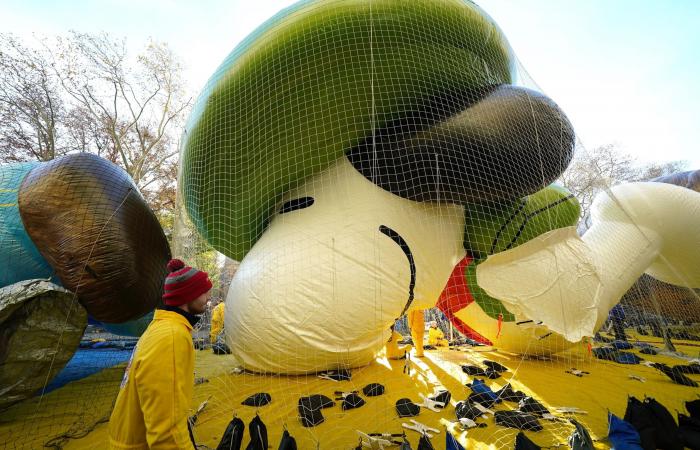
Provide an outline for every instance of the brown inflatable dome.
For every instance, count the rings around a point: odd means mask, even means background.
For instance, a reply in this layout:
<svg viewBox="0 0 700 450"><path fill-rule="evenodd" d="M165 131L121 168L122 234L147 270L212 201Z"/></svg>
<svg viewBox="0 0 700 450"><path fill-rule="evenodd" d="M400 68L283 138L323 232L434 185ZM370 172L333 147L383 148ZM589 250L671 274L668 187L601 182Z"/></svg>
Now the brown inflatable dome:
<svg viewBox="0 0 700 450"><path fill-rule="evenodd" d="M681 172L653 179L652 181L672 184L688 188L697 192L700 192L700 170L696 170L692 171Z"/></svg>
<svg viewBox="0 0 700 450"><path fill-rule="evenodd" d="M108 323L120 323L143 316L159 303L170 250L161 226L126 172L108 161L92 154L82 153L66 156L38 166L27 175L21 185L19 195L20 214L27 232L43 256L56 272L64 287L76 293L81 303L95 319Z"/></svg>
<svg viewBox="0 0 700 450"><path fill-rule="evenodd" d="M73 294L58 286L43 280L25 280L0 289L0 410L30 397L43 388L59 373L75 353L87 324L87 315L84 309L76 304Z"/></svg>

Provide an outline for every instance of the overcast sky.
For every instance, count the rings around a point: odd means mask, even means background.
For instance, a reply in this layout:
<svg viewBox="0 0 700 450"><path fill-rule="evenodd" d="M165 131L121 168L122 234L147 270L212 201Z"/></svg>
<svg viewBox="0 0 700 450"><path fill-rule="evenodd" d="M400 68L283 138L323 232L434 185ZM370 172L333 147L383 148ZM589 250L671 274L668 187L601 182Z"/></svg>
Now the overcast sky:
<svg viewBox="0 0 700 450"><path fill-rule="evenodd" d="M700 168L700 1L616 0L482 0L476 2L494 18L507 36L519 59L540 88L556 101L568 115L586 148L611 143L645 161L689 160L691 168ZM215 69L238 42L274 13L295 2L287 0L110 0L73 0L69 2L30 0L0 0L0 16L3 22L2 30L29 37L32 32L48 35L75 30L83 32L105 31L126 39L136 49L150 37L168 43L186 65L186 77L193 92L199 92Z"/></svg>

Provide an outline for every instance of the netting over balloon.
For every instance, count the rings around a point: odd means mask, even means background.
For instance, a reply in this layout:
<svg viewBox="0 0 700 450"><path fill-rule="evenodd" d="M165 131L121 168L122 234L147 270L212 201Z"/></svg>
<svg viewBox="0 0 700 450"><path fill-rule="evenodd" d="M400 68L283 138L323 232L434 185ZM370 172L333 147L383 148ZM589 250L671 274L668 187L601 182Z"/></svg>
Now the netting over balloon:
<svg viewBox="0 0 700 450"><path fill-rule="evenodd" d="M697 347L700 340L700 197L697 171L644 182L613 185L605 180L590 210L590 224L581 228L581 203L564 182L572 162L586 153L564 111L528 78L496 23L474 3L458 0L303 1L271 18L234 49L212 76L197 101L183 135L178 188L178 212L173 253L216 277L216 296L225 301L195 335L197 354L193 430L198 442L215 449L232 417L266 422L272 446L288 431L302 448L382 448L429 438L436 449L461 445L508 448L529 439L542 446L565 445L572 433L608 446L608 410L623 417L629 396L652 396L671 409L683 410L700 372ZM22 211L22 198L33 204L57 191L56 187L40 189L55 165L7 168L7 184L33 183L19 194L23 234L16 235L17 214L0 217L0 238L13 243L13 281L54 276L101 322L128 322L152 310L169 252L138 212L118 221L123 230L139 229L135 257L99 233L65 230L33 231L49 216ZM65 262L52 250L58 234L76 239L78 248L101 250L105 261L150 274L121 301L99 295L81 297L82 281L73 287L67 280L101 273L86 259ZM58 396L61 391L100 398L89 417L77 415L74 423L96 423L108 413L119 383L101 372L45 396L56 405L81 403ZM102 206L82 206L80 211L123 212L129 193L109 183ZM56 432L62 445L98 445L107 427L98 426L77 442ZM10 410L15 417L35 417L40 407L26 402ZM76 180L61 184L70 190L53 197L84 197L83 184Z"/></svg>

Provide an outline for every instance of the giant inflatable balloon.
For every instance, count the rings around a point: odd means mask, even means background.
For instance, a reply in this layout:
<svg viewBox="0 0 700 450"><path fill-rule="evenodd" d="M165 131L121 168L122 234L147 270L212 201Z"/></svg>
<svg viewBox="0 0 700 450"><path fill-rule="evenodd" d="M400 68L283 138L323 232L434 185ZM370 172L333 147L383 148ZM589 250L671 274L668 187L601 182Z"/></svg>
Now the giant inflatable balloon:
<svg viewBox="0 0 700 450"><path fill-rule="evenodd" d="M542 325L571 342L576 342L586 336L592 336L608 317L608 312L643 273L670 284L691 288L700 288L700 254L697 250L700 237L700 193L682 187L664 183L642 182L618 185L600 193L592 205L592 227L580 238L574 227L560 228L544 234L513 249L493 255L477 267L476 278L478 285L491 296L501 300L506 308L515 315Z"/></svg>
<svg viewBox="0 0 700 450"><path fill-rule="evenodd" d="M280 13L249 36L219 67L196 103L183 143L180 189L188 212L197 229L217 250L242 262L227 296L226 331L233 354L247 369L263 372L299 373L367 364L385 344L392 322L410 309L433 307L456 265L467 255L464 244L475 224L471 209L488 204L499 205L498 215L551 184L567 166L573 153L574 130L564 114L547 95L517 85L518 75L512 50L496 24L472 2L423 0L410 1L304 1ZM500 224L493 220L484 225L497 235Z"/></svg>
<svg viewBox="0 0 700 450"><path fill-rule="evenodd" d="M532 217L525 202L502 210L501 214L488 213L499 226L497 236L481 236L488 228L468 227L466 248L473 257L492 255L485 259L467 259L456 270L437 304L463 332L481 341L518 353L542 355L562 350L586 336L592 336L608 317L608 312L644 272L671 284L693 288L700 283L697 254L697 225L700 221L700 196L691 190L661 186L654 183L632 183L615 187L598 195L593 206L593 226L580 238L573 227L578 210L563 197L559 200L550 193L550 199L533 208L541 215L539 223L524 221L518 227L519 217ZM692 188L694 171L653 180ZM475 212L476 221L491 220ZM516 227L518 239L508 239Z"/></svg>
<svg viewBox="0 0 700 450"><path fill-rule="evenodd" d="M160 301L165 265L170 257L169 247L161 227L128 175L115 165L95 155L79 153L42 163L20 163L0 166L0 248L0 321L2 328L0 339L0 379L14 379L14 385L0 393L0 407L31 395L64 366L75 350L87 323L87 313L109 327L113 323L120 334L139 335L151 311ZM49 362L52 372L47 373Z"/></svg>

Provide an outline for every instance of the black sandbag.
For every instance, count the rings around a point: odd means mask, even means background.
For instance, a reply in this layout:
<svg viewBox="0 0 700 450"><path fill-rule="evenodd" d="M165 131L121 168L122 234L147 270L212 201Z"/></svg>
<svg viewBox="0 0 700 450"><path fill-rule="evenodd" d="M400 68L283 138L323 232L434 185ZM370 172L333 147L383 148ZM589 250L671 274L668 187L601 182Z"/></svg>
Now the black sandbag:
<svg viewBox="0 0 700 450"><path fill-rule="evenodd" d="M473 393L468 396L468 401L473 403L477 403L486 408L492 408L496 402L488 393Z"/></svg>
<svg viewBox="0 0 700 450"><path fill-rule="evenodd" d="M618 350L628 350L633 348L633 345L627 341L623 340L617 340L617 339L610 343L612 347Z"/></svg>
<svg viewBox="0 0 700 450"><path fill-rule="evenodd" d="M434 450L434 448L429 438L424 434L420 437L420 439L418 445L417 450Z"/></svg>
<svg viewBox="0 0 700 450"><path fill-rule="evenodd" d="M614 361L614 356L617 351L610 347L598 347L591 350L593 355L599 359Z"/></svg>
<svg viewBox="0 0 700 450"><path fill-rule="evenodd" d="M683 426L692 428L700 432L700 418L694 418L678 412L678 420L679 428L682 424Z"/></svg>
<svg viewBox="0 0 700 450"><path fill-rule="evenodd" d="M344 410L348 410L358 408L364 405L365 401L358 395L354 393L351 393L344 397L341 407Z"/></svg>
<svg viewBox="0 0 700 450"><path fill-rule="evenodd" d="M657 447L666 450L683 450L683 445L680 439L678 426L669 411L659 402L652 398L646 398L644 403L651 412L654 418L654 435Z"/></svg>
<svg viewBox="0 0 700 450"><path fill-rule="evenodd" d="M446 407L448 405L450 400L451 400L451 394L448 390L444 390L442 391L441 391L437 394L435 396L429 397L430 400L443 403Z"/></svg>
<svg viewBox="0 0 700 450"><path fill-rule="evenodd" d="M297 450L297 445L295 440L289 433L285 428L279 445L278 450Z"/></svg>
<svg viewBox="0 0 700 450"><path fill-rule="evenodd" d="M686 408L689 413L691 418L695 418L700 420L700 400L692 400L694 401L689 401L685 402L685 404Z"/></svg>
<svg viewBox="0 0 700 450"><path fill-rule="evenodd" d="M644 450L654 450L657 448L654 428L655 426L653 414L643 403L635 397L631 396L628 399L627 406L623 420L633 426L638 433L640 438L641 446Z"/></svg>
<svg viewBox="0 0 700 450"><path fill-rule="evenodd" d="M485 372L486 377L490 379L496 379L501 377L501 373L500 372L488 369Z"/></svg>
<svg viewBox="0 0 700 450"><path fill-rule="evenodd" d="M638 351L642 354L653 355L658 355L659 351L654 347L645 347Z"/></svg>
<svg viewBox="0 0 700 450"><path fill-rule="evenodd" d="M541 431L543 428L536 416L528 413L520 412L522 411L496 411L494 416L496 424L506 427L532 431Z"/></svg>
<svg viewBox="0 0 700 450"><path fill-rule="evenodd" d="M662 363L654 363L653 367L657 369L663 373L667 376L673 381L677 384L692 387L698 387L698 384L693 380L685 376L683 372L675 370L667 365Z"/></svg>
<svg viewBox="0 0 700 450"><path fill-rule="evenodd" d="M242 405L258 407L268 405L271 401L271 395L268 393L257 393L252 395L247 398L241 403Z"/></svg>
<svg viewBox="0 0 700 450"><path fill-rule="evenodd" d="M483 414L482 411L475 407L472 403L468 401L462 401L457 403L455 407L455 411L457 419L468 418L466 419L474 420L478 418Z"/></svg>
<svg viewBox="0 0 700 450"><path fill-rule="evenodd" d="M308 397L301 397L298 402L298 410L300 421L304 427L313 427L323 422L324 418L321 412L322 406L321 402L327 399L331 404L335 404L331 400L324 396L320 395L316 395Z"/></svg>
<svg viewBox="0 0 700 450"><path fill-rule="evenodd" d="M245 427L244 423L240 418L234 417L232 421L228 425L216 450L240 450L242 444Z"/></svg>
<svg viewBox="0 0 700 450"><path fill-rule="evenodd" d="M509 382L499 390L495 392L500 400L518 403L527 397L527 395L520 391L514 391Z"/></svg>
<svg viewBox="0 0 700 450"><path fill-rule="evenodd" d="M477 366L471 365L462 365L461 368L464 373L471 376L486 376L486 371L482 368Z"/></svg>
<svg viewBox="0 0 700 450"><path fill-rule="evenodd" d="M700 364L691 364L687 365L677 365L673 366L672 370L676 372L687 374L700 374Z"/></svg>
<svg viewBox="0 0 700 450"><path fill-rule="evenodd" d="M679 437L684 446L693 450L700 449L700 420L692 418L683 414L678 414L679 432Z"/></svg>
<svg viewBox="0 0 700 450"><path fill-rule="evenodd" d="M526 413L530 413L537 416L541 416L551 413L541 403L537 402L534 398L530 397L526 397L519 402L519 410Z"/></svg>
<svg viewBox="0 0 700 450"><path fill-rule="evenodd" d="M596 358L606 360L612 361L621 364L637 364L642 360L640 357L633 353L622 351L620 351L610 347L600 347L592 349L592 353Z"/></svg>
<svg viewBox="0 0 700 450"><path fill-rule="evenodd" d="M521 431L516 435L514 450L541 450L541 447L537 445L531 440Z"/></svg>
<svg viewBox="0 0 700 450"><path fill-rule="evenodd" d="M508 370L509 369L497 362L488 360L485 360L481 362L489 369L493 371L500 372L507 372Z"/></svg>
<svg viewBox="0 0 700 450"><path fill-rule="evenodd" d="M396 401L395 407L399 417L413 417L419 415L420 411L420 406L414 403L408 398L402 398Z"/></svg>
<svg viewBox="0 0 700 450"><path fill-rule="evenodd" d="M268 440L267 429L265 425L262 421L260 417L256 415L249 424L249 433L251 438L250 442L246 448L246 450L268 450Z"/></svg>
<svg viewBox="0 0 700 450"><path fill-rule="evenodd" d="M574 431L568 440L569 447L573 450L595 450L594 444L592 439L587 429L581 424L572 418L570 421L575 427Z"/></svg>
<svg viewBox="0 0 700 450"><path fill-rule="evenodd" d="M324 395L320 394L314 394L307 397L304 397L308 403L307 404L313 409L323 409L335 406L335 402L330 398Z"/></svg>
<svg viewBox="0 0 700 450"><path fill-rule="evenodd" d="M369 397L378 396L384 394L385 390L384 386L378 383L371 383L367 385L362 389L362 390L365 395Z"/></svg>

